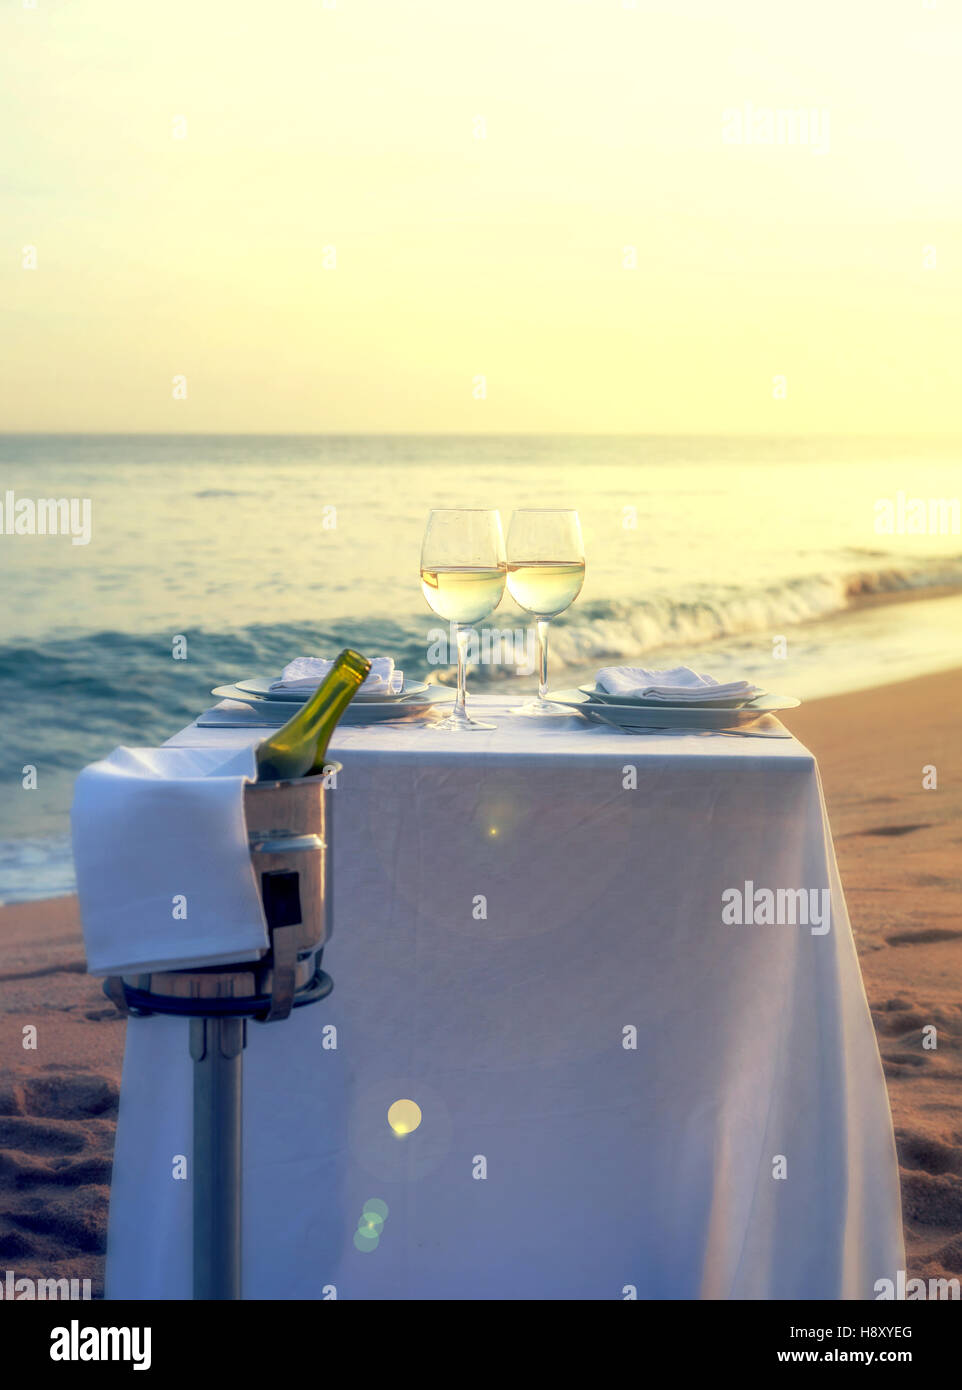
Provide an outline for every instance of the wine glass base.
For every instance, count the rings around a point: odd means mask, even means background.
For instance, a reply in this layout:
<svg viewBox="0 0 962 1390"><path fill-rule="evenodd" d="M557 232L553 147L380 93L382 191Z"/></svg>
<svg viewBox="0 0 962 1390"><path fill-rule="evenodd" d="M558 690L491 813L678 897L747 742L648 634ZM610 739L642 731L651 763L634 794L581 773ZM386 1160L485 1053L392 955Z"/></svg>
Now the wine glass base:
<svg viewBox="0 0 962 1390"><path fill-rule="evenodd" d="M490 731L496 729L498 725L488 722L475 720L465 715L460 716L452 714L445 718L427 726L433 729L456 732L481 731Z"/></svg>
<svg viewBox="0 0 962 1390"><path fill-rule="evenodd" d="M568 706L557 704L552 702L535 699L522 706L512 708L508 711L511 715L530 717L544 717L571 716L576 712Z"/></svg>

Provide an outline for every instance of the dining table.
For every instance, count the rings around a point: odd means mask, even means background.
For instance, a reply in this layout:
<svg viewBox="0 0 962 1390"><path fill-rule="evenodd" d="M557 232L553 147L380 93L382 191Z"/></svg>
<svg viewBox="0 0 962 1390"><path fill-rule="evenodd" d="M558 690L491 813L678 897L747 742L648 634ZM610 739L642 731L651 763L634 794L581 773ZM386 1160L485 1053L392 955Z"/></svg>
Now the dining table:
<svg viewBox="0 0 962 1390"><path fill-rule="evenodd" d="M876 1284L904 1268L898 1173L888 1096L839 874L815 756L783 728L775 738L655 729L633 735L571 715L543 719L511 713L516 702L499 691L471 696L470 710L496 726L492 731L442 732L425 719L339 726L329 752L341 766L332 795L334 930L323 956L334 992L280 1024L249 1025L244 1075L242 1296L246 1299L720 1299L874 1299ZM106 1254L108 1298L174 1299L191 1297L191 1069L187 1020L156 1016L128 1021ZM253 723L208 728L196 721L170 739L173 746L237 748L265 737ZM354 1239L373 1210L367 1238Z"/></svg>

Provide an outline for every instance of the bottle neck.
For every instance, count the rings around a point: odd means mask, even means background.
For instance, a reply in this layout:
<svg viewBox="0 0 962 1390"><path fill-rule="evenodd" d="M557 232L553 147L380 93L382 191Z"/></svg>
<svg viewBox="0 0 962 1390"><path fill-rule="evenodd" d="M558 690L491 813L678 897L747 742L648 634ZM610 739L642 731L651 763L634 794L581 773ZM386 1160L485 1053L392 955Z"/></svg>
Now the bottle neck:
<svg viewBox="0 0 962 1390"><path fill-rule="evenodd" d="M317 738L313 761L308 775L321 772L328 743L343 712L363 682L370 668L370 663L359 657L357 663L345 661L341 667L334 669L304 710L305 734L307 738Z"/></svg>
<svg viewBox="0 0 962 1390"><path fill-rule="evenodd" d="M363 682L370 669L370 663L364 658L348 650L341 654L328 674L309 701L274 735L260 747L258 760L261 778L265 780L284 780L288 778L315 774L323 770L325 753L332 734L342 713Z"/></svg>

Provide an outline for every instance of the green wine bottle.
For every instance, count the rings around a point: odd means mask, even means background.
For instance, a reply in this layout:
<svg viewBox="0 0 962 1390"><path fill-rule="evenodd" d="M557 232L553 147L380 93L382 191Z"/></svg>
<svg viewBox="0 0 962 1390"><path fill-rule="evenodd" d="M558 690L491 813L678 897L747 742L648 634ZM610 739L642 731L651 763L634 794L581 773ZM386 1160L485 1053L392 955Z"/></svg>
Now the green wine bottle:
<svg viewBox="0 0 962 1390"><path fill-rule="evenodd" d="M285 780L321 772L329 740L345 708L361 686L371 668L370 660L350 649L345 649L336 658L330 671L309 701L278 731L258 745L256 752L257 775L260 781Z"/></svg>

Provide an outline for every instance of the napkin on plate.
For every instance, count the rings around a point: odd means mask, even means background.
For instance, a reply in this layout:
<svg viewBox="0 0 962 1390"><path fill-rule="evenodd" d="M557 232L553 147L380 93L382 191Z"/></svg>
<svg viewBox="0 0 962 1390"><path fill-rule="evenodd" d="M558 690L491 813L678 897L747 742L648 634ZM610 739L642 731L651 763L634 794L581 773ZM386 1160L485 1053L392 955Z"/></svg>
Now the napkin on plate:
<svg viewBox="0 0 962 1390"><path fill-rule="evenodd" d="M132 749L123 747L84 769L77 779L71 817L78 892L89 972L96 975L141 973L256 959L270 946L250 856L244 808L244 784L257 779L254 749L172 747Z"/></svg>
<svg viewBox="0 0 962 1390"><path fill-rule="evenodd" d="M710 676L699 674L685 666L662 670L652 670L621 666L602 668L597 672L596 685L609 694L663 701L672 704L695 704L742 697L749 700L759 693L760 689L747 680L720 683Z"/></svg>
<svg viewBox="0 0 962 1390"><path fill-rule="evenodd" d="M333 667L333 660L310 657L298 657L285 666L280 678L271 684L270 690L299 691L313 691ZM393 658L378 657L371 660L371 670L359 689L368 693L400 694L403 687L403 672L395 669Z"/></svg>

